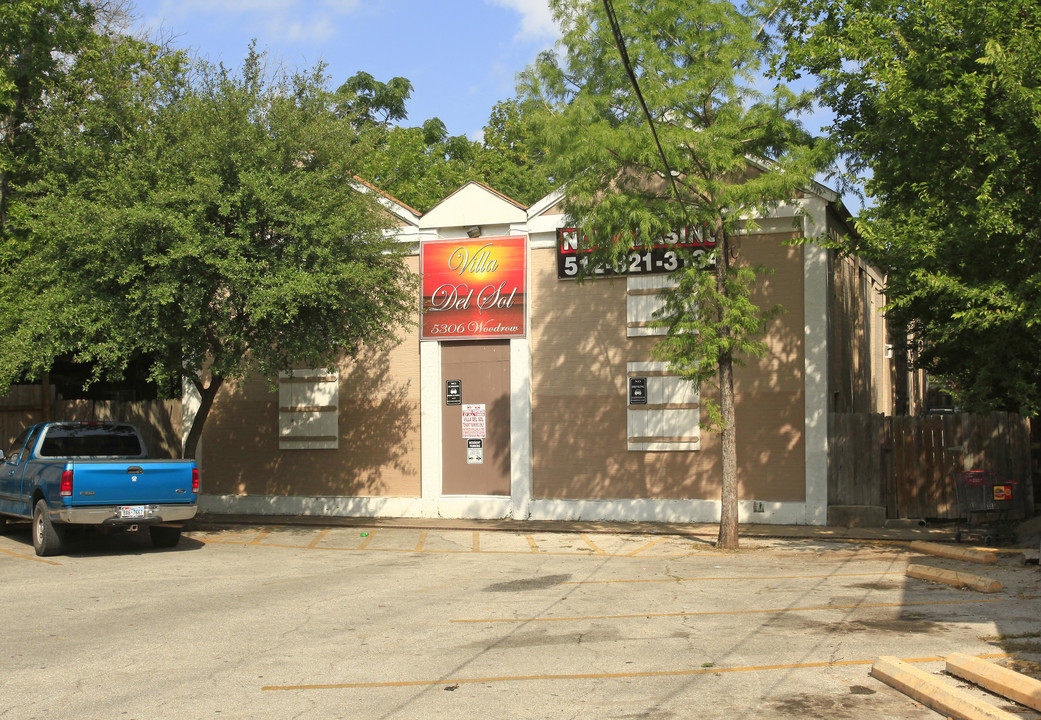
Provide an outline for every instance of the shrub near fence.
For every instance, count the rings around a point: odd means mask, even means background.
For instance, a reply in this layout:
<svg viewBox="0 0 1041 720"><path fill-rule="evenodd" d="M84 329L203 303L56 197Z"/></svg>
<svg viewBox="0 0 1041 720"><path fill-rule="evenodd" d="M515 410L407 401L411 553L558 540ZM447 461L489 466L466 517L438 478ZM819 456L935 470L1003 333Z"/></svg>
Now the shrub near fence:
<svg viewBox="0 0 1041 720"><path fill-rule="evenodd" d="M984 416L961 414L891 417L869 414L836 414L829 416L829 462L828 495L830 505L868 505L885 506L888 518L954 519L965 516L958 507L954 481L955 473L962 470L986 470L1017 484L1016 491L1025 494L1024 508L1033 508L1030 447L1030 421L1015 414L1000 413Z"/></svg>
<svg viewBox="0 0 1041 720"><path fill-rule="evenodd" d="M63 421L95 421L112 420L132 423L137 426L146 443L150 456L156 458L175 458L180 456L182 444L181 438L182 408L180 400L125 402L82 400L53 400L45 404L39 385L20 385L11 387L8 394L0 398L0 446L7 453L16 436L27 426L44 420Z"/></svg>

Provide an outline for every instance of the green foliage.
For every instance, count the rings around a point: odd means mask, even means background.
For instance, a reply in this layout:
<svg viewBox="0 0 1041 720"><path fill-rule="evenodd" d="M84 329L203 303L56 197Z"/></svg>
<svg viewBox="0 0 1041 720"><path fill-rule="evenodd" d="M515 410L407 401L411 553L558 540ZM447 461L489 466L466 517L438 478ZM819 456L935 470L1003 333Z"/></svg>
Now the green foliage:
<svg viewBox="0 0 1041 720"><path fill-rule="evenodd" d="M615 3L610 19L603 3L583 0L550 0L563 33L564 60L546 52L523 79L527 100L545 107L539 122L551 176L567 180L564 211L592 240L594 268L598 262L617 264L636 242L668 242L686 228L716 245L710 260L694 261L672 275L679 285L664 294L664 308L657 317L669 332L654 352L699 387L717 377L718 398L701 391L702 422L719 427L722 471L719 548L738 547L738 500L733 367L741 357L765 353L762 334L774 310L758 308L750 298L759 273L737 262L737 246L730 241L757 215L797 194L829 158L829 147L814 145L794 118L809 107L810 98L779 88L766 95L753 87L761 53L757 19L724 0L631 0ZM640 103L629 76L636 77L644 102ZM626 50L615 43L618 28Z"/></svg>
<svg viewBox="0 0 1041 720"><path fill-rule="evenodd" d="M39 180L26 188L24 231L33 241L0 284L5 342L0 348L0 381L45 370L56 356L72 351L78 360L95 363L99 373L119 373L133 356L153 356L155 376L184 373L210 401L223 381L256 371L269 376L299 363L325 368L364 345L389 341L414 310L414 281L383 231L384 218L372 201L353 189L356 132L350 121L338 116L322 70L270 77L252 49L238 73L205 64L190 67L184 54L166 54L150 44L119 38L81 59L82 83L52 102L39 118L42 154Z"/></svg>
<svg viewBox="0 0 1041 720"><path fill-rule="evenodd" d="M412 84L399 76L384 84L364 71L353 76L336 91L334 101L335 112L349 121L359 131L356 138L359 176L376 187L421 212L425 212L468 181L477 180L522 203L532 204L554 188L541 162L542 152L534 137L540 107L518 100L503 101L496 105L484 130L483 142L473 141L462 135L451 136L443 122L437 117L427 119L418 126L409 127L399 123L407 119L406 102L411 95Z"/></svg>
<svg viewBox="0 0 1041 720"><path fill-rule="evenodd" d="M524 204L534 203L553 189L534 136L535 121L533 114L538 108L513 100L497 104L484 131L483 142L472 141L464 136L451 136L440 118L430 118L417 127L387 126L378 125L365 128L361 141L365 145L359 174L377 187L422 212L429 209L470 180L477 180Z"/></svg>
<svg viewBox="0 0 1041 720"><path fill-rule="evenodd" d="M500 102L495 105L484 129L481 149L474 161L474 170L476 177L503 194L527 205L535 203L554 189L558 185L549 174L549 165L544 162L545 150L539 139L539 124L543 111L539 104L518 98Z"/></svg>
<svg viewBox="0 0 1041 720"><path fill-rule="evenodd" d="M30 118L43 101L44 96L62 85L67 61L90 41L94 10L91 3L78 0L46 0L42 2L25 0L4 0L0 5L0 240L6 235L9 205L24 165L34 146L34 140Z"/></svg>
<svg viewBox="0 0 1041 720"><path fill-rule="evenodd" d="M542 104L546 111L540 122L551 177L567 178L565 211L593 239L594 262L615 264L627 254L632 244L613 240L627 237L658 241L685 227L700 228L721 250L715 273L694 263L674 275L680 285L666 294L666 308L660 319L670 334L656 352L697 384L710 381L721 362L763 353L761 334L773 311L756 308L749 295L756 282L754 269L730 264L729 240L745 225L746 219L796 195L828 159L828 147L813 144L795 120L809 106L810 97L778 88L766 95L753 87L761 51L756 17L740 13L730 2L713 0L615 3L616 13L632 65L657 132L659 148L634 93L601 3L555 0L551 4L561 24L566 58L545 52L522 79L528 103ZM703 405L713 410L712 399L703 397Z"/></svg>
<svg viewBox="0 0 1041 720"><path fill-rule="evenodd" d="M91 287L94 271L102 282L105 273L121 267L127 243L106 245L105 235L115 230L104 210L109 202L120 203L134 194L135 176L123 172L147 161L146 154L155 152L156 142L147 130L155 127L160 106L176 95L183 57L160 58L153 49L136 42L114 42L99 36L81 50L61 87L52 88L53 97L32 116L36 149L30 174L27 170L11 225L11 237L5 247L6 272L0 278L4 343L0 347L0 385L4 386L24 375L32 377L49 369L54 359L73 350L83 359L97 359L97 373L119 372L135 351L105 335L108 321L103 315L110 299ZM127 338L137 336L136 327Z"/></svg>
<svg viewBox="0 0 1041 720"><path fill-rule="evenodd" d="M1041 372L1036 353L1041 344L1041 196L1041 7L1033 0L928 0L902 5L879 0L815 0L788 4L784 24L785 56L777 58L777 70L791 79L805 71L819 78L821 99L836 112L832 132L846 156L853 182L863 182L870 204L857 223L863 239L848 249L869 257L888 272L889 317L912 331L919 365L943 380L964 407L978 411L1000 409L1035 415L1041 408Z"/></svg>
<svg viewBox="0 0 1041 720"><path fill-rule="evenodd" d="M376 80L370 73L358 72L338 88L335 94L335 106L337 114L350 120L354 127L358 129L375 126L386 128L394 121L406 119L407 115L405 105L413 90L411 82L402 77L396 77L385 83Z"/></svg>
<svg viewBox="0 0 1041 720"><path fill-rule="evenodd" d="M367 132L363 139L364 151L361 156L358 174L376 187L422 212L429 209L472 177L473 158L480 150L479 145L461 136L449 136L443 122L436 117L424 122L421 127L393 127Z"/></svg>

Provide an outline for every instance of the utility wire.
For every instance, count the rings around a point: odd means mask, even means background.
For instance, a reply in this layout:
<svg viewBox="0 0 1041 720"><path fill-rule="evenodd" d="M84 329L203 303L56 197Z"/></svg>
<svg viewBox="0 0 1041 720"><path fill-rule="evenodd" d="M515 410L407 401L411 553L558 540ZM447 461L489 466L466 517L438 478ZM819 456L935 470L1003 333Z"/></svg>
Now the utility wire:
<svg viewBox="0 0 1041 720"><path fill-rule="evenodd" d="M604 9L615 40L616 46L620 54L622 64L633 88L647 121L660 157L662 161L674 195L681 208L687 225L691 225L687 211L661 143L651 114L640 89L638 80L633 69L611 0L603 0Z"/></svg>

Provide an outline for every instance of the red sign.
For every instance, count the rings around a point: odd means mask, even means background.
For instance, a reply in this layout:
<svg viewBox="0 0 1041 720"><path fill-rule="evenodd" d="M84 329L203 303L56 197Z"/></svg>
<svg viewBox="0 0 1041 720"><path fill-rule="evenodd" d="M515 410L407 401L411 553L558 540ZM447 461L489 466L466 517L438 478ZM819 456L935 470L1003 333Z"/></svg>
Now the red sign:
<svg viewBox="0 0 1041 720"><path fill-rule="evenodd" d="M526 286L527 270L526 237L511 236L426 242L421 245L422 305L421 340L458 340L520 338L526 336Z"/></svg>

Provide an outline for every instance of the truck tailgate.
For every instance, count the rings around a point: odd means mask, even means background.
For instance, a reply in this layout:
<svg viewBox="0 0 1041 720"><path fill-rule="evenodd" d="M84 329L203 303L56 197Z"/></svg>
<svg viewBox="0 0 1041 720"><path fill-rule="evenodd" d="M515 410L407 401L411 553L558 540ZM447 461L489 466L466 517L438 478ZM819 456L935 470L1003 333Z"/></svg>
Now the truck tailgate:
<svg viewBox="0 0 1041 720"><path fill-rule="evenodd" d="M73 462L73 486L71 499L72 505L114 505L183 503L195 501L192 492L192 476L193 460L138 460L77 460Z"/></svg>

